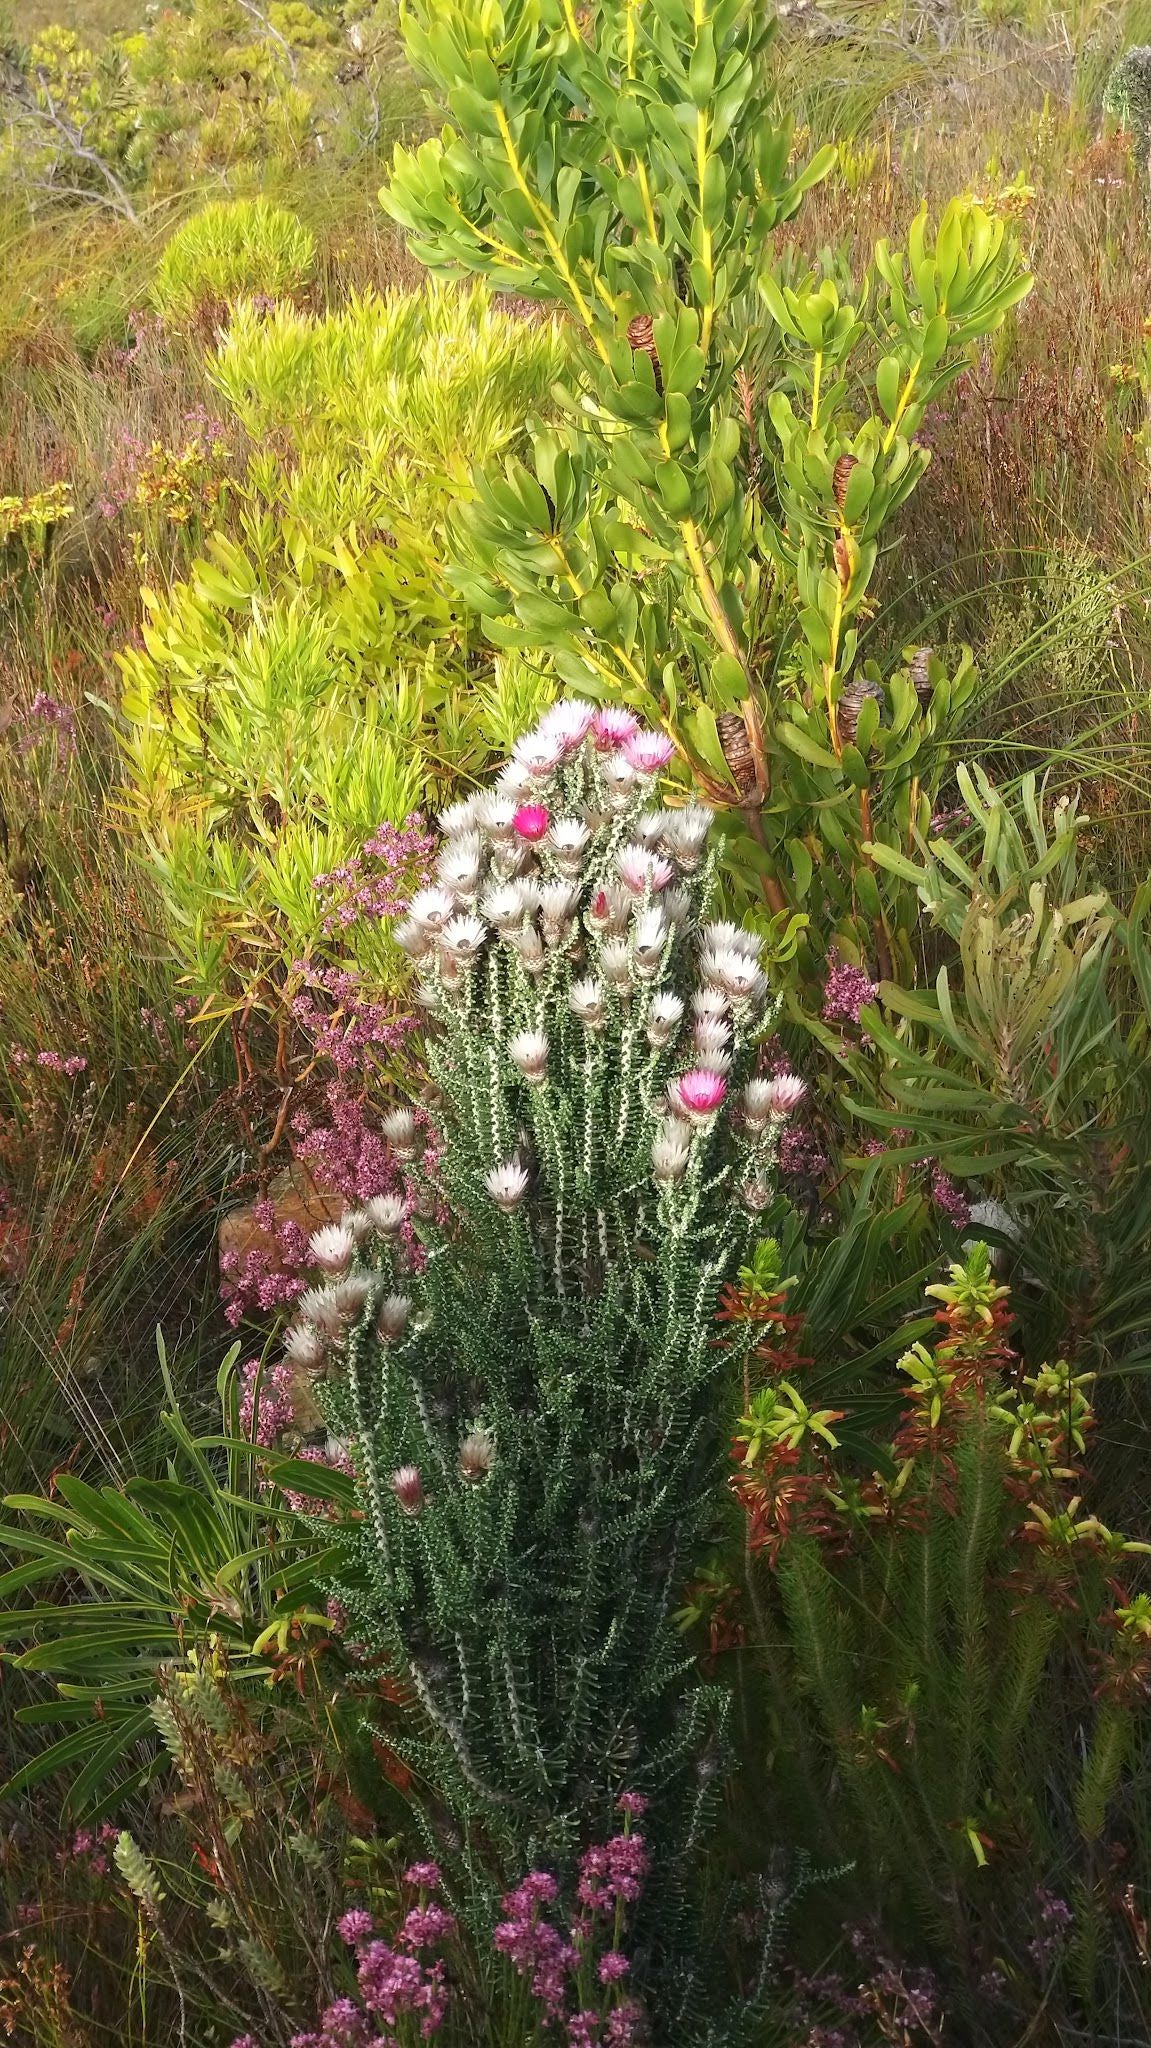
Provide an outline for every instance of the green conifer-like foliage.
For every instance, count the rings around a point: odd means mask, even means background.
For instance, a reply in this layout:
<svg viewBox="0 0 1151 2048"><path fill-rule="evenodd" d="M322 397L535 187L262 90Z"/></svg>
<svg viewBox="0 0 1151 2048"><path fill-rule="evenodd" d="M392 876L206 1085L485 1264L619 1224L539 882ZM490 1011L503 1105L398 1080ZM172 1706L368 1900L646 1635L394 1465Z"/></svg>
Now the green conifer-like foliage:
<svg viewBox="0 0 1151 2048"><path fill-rule="evenodd" d="M723 1693L696 1677L671 1617L723 1483L712 1312L772 1191L777 1138L804 1089L795 1076L756 1077L758 1049L775 1013L753 933L705 918L713 865L704 806L660 810L655 784L671 748L627 713L565 700L519 743L493 790L446 812L436 885L419 891L396 937L418 964L420 995L433 1020L427 1058L436 1089L433 1135L422 1111L395 1111L388 1132L414 1186L426 1269L405 1250L404 1201L383 1199L312 1240L329 1281L306 1296L288 1352L314 1371L333 1431L349 1446L361 1516L345 1523L347 1633L385 1656L414 1708L398 1747L498 1883L540 1859L562 1863L626 1787L652 1795L654 1832L684 1851L698 1834L722 1752Z"/></svg>

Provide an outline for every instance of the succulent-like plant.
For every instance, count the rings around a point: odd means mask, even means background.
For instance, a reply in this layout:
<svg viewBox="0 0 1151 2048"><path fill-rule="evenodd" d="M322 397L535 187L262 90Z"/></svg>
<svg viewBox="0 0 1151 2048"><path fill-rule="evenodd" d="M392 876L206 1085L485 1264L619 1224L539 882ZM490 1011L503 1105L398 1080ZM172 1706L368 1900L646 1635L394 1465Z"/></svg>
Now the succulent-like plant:
<svg viewBox="0 0 1151 2048"><path fill-rule="evenodd" d="M466 1829L469 1854L497 1885L537 1857L562 1862L629 1785L653 1796L653 1832L685 1850L700 1837L725 1698L692 1671L673 1621L677 1594L714 1511L722 1466L712 1312L772 1192L777 1141L804 1088L794 1075L758 1073L760 1045L775 1011L754 935L705 917L714 864L706 807L660 808L656 785L671 748L624 710L564 699L521 741L492 789L445 812L437 882L417 893L396 936L418 965L420 996L434 1021L427 1049L438 1131L428 1144L422 1112L395 1110L388 1133L410 1176L427 1267L417 1275L403 1252L400 1204L373 1204L313 1240L327 1283L304 1298L292 1354L310 1360L333 1433L350 1448L361 1514L342 1526L348 1573L337 1589L354 1638L384 1653L416 1712L396 1747Z"/></svg>

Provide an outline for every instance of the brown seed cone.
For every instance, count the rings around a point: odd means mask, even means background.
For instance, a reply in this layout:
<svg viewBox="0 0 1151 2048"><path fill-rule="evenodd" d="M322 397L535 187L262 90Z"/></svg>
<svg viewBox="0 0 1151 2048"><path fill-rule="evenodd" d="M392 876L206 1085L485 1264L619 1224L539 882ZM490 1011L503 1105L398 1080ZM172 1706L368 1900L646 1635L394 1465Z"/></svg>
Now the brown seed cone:
<svg viewBox="0 0 1151 2048"><path fill-rule="evenodd" d="M911 679L921 706L926 704L931 698L933 687L930 677L930 663L934 650L928 646L917 648L913 655L910 668Z"/></svg>
<svg viewBox="0 0 1151 2048"><path fill-rule="evenodd" d="M654 322L651 314L643 313L632 318L627 330L627 339L633 353L646 353L652 362L657 390L662 394L663 388L662 372L654 339Z"/></svg>
<svg viewBox="0 0 1151 2048"><path fill-rule="evenodd" d="M741 796L749 794L755 788L756 772L754 756L744 718L739 712L718 715L716 722L722 750L729 769Z"/></svg>
<svg viewBox="0 0 1151 2048"><path fill-rule="evenodd" d="M848 486L854 469L858 464L858 459L850 454L843 454L836 461L833 472L833 491L836 502L841 511L844 508Z"/></svg>
<svg viewBox="0 0 1151 2048"><path fill-rule="evenodd" d="M853 681L840 698L837 707L837 722L840 735L845 742L854 744L856 739L859 717L865 702L870 698L878 699L882 696L879 687L869 679L861 677Z"/></svg>

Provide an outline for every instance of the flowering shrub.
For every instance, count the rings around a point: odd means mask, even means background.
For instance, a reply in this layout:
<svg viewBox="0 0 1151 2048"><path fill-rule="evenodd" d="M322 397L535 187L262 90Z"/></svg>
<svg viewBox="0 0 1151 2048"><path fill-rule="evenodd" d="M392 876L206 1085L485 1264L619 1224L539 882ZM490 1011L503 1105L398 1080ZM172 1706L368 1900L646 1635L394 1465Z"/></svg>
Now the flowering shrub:
<svg viewBox="0 0 1151 2048"><path fill-rule="evenodd" d="M724 1695L686 1672L672 1617L677 1582L714 1511L720 1462L710 1311L773 1191L779 1138L805 1091L793 1075L758 1073L759 1049L775 1013L754 935L705 914L715 861L705 807L660 808L656 787L670 748L627 713L564 700L518 742L494 789L445 812L435 881L414 894L395 939L416 964L418 998L431 1020L426 1050L437 1144L430 1150L413 1109L396 1108L383 1130L414 1191L416 1233L428 1252L422 1276L402 1240L405 1200L385 1194L312 1238L323 1281L300 1300L285 1355L313 1378L315 1399L352 1458L362 1513L339 1528L348 1567L334 1588L357 1639L383 1652L411 1694L415 1715L395 1746L459 1817L467 1850L507 1879L541 1853L565 1866L577 1814L595 1822L637 1778L652 1798L653 1828L686 1855L702 1838L708 1785L720 1766ZM295 1465L283 1483L322 1490L322 1479ZM690 1977L689 1944L674 1963Z"/></svg>
<svg viewBox="0 0 1151 2048"><path fill-rule="evenodd" d="M1151 1546L1110 1529L1084 1505L1093 1424L1092 1376L1061 1360L1023 1371L1011 1351L1007 1290L995 1281L987 1248L979 1244L928 1293L935 1307L935 1344L915 1341L898 1362L904 1388L896 1430L869 1465L842 1406L821 1403L819 1362L805 1356L802 1319L790 1315L774 1258L761 1288L750 1269L724 1299L724 1335L744 1382L731 1488L744 1516L743 1544L753 1597L748 1610L720 1583L712 1650L747 1643L758 1649L776 1727L806 1787L819 1786L824 1824L859 1857L888 1939L915 1923L937 1964L946 2000L979 1978L1000 2012L1023 2020L1055 1976L1084 1997L1105 1938L1120 1942L1118 1899L1089 1882L1100 1852L1117 1862L1137 1855L1125 1790L1141 1752L1151 1691L1151 1599L1143 1587ZM792 1824L807 1832L781 1778L776 1789ZM1061 1896L1068 1888L1078 1907L1072 1937Z"/></svg>

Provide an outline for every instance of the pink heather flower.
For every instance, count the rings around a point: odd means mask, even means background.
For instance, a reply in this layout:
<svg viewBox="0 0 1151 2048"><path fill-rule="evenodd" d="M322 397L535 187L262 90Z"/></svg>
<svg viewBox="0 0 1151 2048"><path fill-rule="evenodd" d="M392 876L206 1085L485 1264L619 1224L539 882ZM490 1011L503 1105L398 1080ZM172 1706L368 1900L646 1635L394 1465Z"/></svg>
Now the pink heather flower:
<svg viewBox="0 0 1151 2048"><path fill-rule="evenodd" d="M862 969L841 960L832 965L825 984L822 1017L826 1022L849 1022L858 1025L863 1007L874 1002L879 992L877 984L872 983Z"/></svg>
<svg viewBox="0 0 1151 2048"><path fill-rule="evenodd" d="M456 1922L454 1917L435 1901L424 1905L411 1908L406 1915L396 1938L397 1944L411 1950L427 1947L456 1933Z"/></svg>
<svg viewBox="0 0 1151 2048"><path fill-rule="evenodd" d="M391 1477L391 1487L403 1512L410 1515L418 1515L426 1504L421 1475L417 1466L405 1465L395 1470Z"/></svg>
<svg viewBox="0 0 1151 2048"><path fill-rule="evenodd" d="M768 1098L771 1112L774 1116L785 1118L790 1117L808 1092L804 1081L794 1074L786 1073L777 1076L770 1081Z"/></svg>
<svg viewBox="0 0 1151 2048"><path fill-rule="evenodd" d="M965 1229L970 1222L970 1208L962 1189L954 1179L936 1163L932 1165L930 1179L930 1192L933 1203L957 1229Z"/></svg>
<svg viewBox="0 0 1151 2048"><path fill-rule="evenodd" d="M633 714L621 707L607 706L594 713L591 729L593 739L598 751L611 752L627 743L639 730L638 720Z"/></svg>
<svg viewBox="0 0 1151 2048"><path fill-rule="evenodd" d="M637 2001L627 2000L618 2005L608 2017L604 2037L604 2048L633 2048L640 2038L643 2024L643 2012Z"/></svg>
<svg viewBox="0 0 1151 2048"><path fill-rule="evenodd" d="M645 1795L632 1791L627 1791L620 1795L616 1803L617 1809L631 1818L640 1818L647 1810L650 1801Z"/></svg>
<svg viewBox="0 0 1151 2048"><path fill-rule="evenodd" d="M631 736L624 744L624 751L629 764L642 774L653 774L668 764L674 752L673 743L661 733L640 731Z"/></svg>
<svg viewBox="0 0 1151 2048"><path fill-rule="evenodd" d="M352 1909L343 1915L338 1924L338 1931L342 1939L350 1946L356 1946L372 1937L375 1930L375 1924L371 1913L363 1909Z"/></svg>
<svg viewBox="0 0 1151 2048"><path fill-rule="evenodd" d="M404 1881L425 1890L435 1889L441 1882L441 1873L439 1865L432 1860L414 1862L404 1873Z"/></svg>
<svg viewBox="0 0 1151 2048"><path fill-rule="evenodd" d="M517 809L514 820L514 830L518 836L530 842L535 842L544 838L549 828L550 820L547 808L539 804L524 804Z"/></svg>
<svg viewBox="0 0 1151 2048"><path fill-rule="evenodd" d="M630 1972L630 1960L620 1951L608 1951L600 1960L598 1967L598 1974L601 1982L606 1985L617 1982Z"/></svg>
<svg viewBox="0 0 1151 2048"><path fill-rule="evenodd" d="M692 1119L704 1119L716 1113L726 1096L727 1083L723 1076L712 1071L696 1068L674 1078L669 1085L668 1093L674 1108Z"/></svg>

